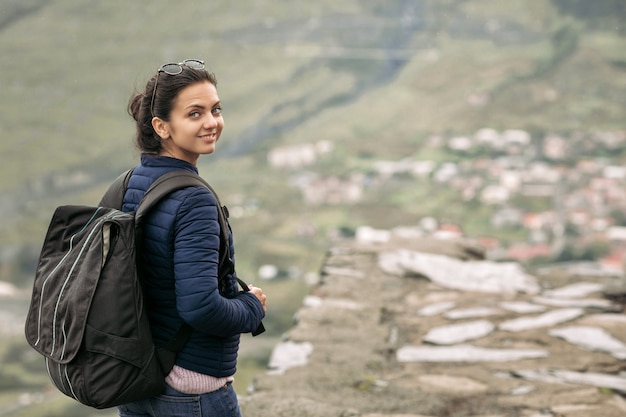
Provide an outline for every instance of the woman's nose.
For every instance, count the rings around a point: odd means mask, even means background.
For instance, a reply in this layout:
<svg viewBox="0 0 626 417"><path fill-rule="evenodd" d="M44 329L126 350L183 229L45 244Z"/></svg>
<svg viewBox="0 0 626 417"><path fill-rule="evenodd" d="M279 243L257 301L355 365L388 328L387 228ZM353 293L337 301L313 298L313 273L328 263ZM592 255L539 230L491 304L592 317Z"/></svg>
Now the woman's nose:
<svg viewBox="0 0 626 417"><path fill-rule="evenodd" d="M218 123L216 117L212 114L209 112L204 122L206 128L207 127L208 128L217 126Z"/></svg>

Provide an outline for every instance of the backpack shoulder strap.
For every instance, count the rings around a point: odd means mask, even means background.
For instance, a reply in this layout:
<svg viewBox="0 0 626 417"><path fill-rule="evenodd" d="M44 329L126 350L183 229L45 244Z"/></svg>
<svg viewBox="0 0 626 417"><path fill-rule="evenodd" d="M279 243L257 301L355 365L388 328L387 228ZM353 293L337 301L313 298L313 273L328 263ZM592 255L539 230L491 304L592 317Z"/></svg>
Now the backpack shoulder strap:
<svg viewBox="0 0 626 417"><path fill-rule="evenodd" d="M107 207L111 208L120 209L123 203L123 198L126 190L128 186L128 183L133 172L135 168L132 168L120 174L108 189L104 195L99 203L99 207Z"/></svg>
<svg viewBox="0 0 626 417"><path fill-rule="evenodd" d="M217 200L217 195L209 184L198 175L190 172L181 170L167 173L158 178L154 182L146 192L136 212L135 217L137 222L162 198L174 191L191 186L202 186L208 188ZM118 176L106 191L99 203L99 206L120 209L123 203L123 199L133 172L135 168L131 168Z"/></svg>
<svg viewBox="0 0 626 417"><path fill-rule="evenodd" d="M228 232L229 228L224 210L217 194L210 184L198 175L192 172L179 170L181 171L173 171L163 175L157 179L146 193L137 211L136 218L141 219L154 204L154 203L175 190L191 186L199 186L204 187L209 190L216 200L218 208L218 218L221 228L221 235L228 242Z"/></svg>
<svg viewBox="0 0 626 417"><path fill-rule="evenodd" d="M169 172L157 178L144 195L139 205L135 214L135 219L136 223L140 223L143 218L155 204L168 194L180 189L192 186L199 186L207 188L215 195L216 195L208 183L202 179L199 175L188 171L179 170Z"/></svg>
<svg viewBox="0 0 626 417"><path fill-rule="evenodd" d="M234 268L230 254L229 235L228 236L229 226L222 206L217 194L210 184L198 175L188 171L179 170L170 172L163 175L156 180L146 192L139 206L135 215L135 220L138 225L148 212L159 200L173 191L191 186L200 186L209 190L216 200L217 204L218 218L220 225L220 241L222 246L220 264L220 275L225 274L232 273ZM244 290L248 289L246 284Z"/></svg>
<svg viewBox="0 0 626 417"><path fill-rule="evenodd" d="M172 171L161 176L149 187L139 205L135 214L135 220L138 225L142 219L159 200L176 190L192 186L199 186L207 188L213 195L217 201L218 209L218 219L220 224L221 234L221 238L228 242L228 224L221 203L217 194L211 186L203 179L198 175L188 171L179 170ZM123 199L133 172L135 168L132 168L119 175L107 190L99 203L99 206L120 209L123 203ZM225 247L229 250L228 243Z"/></svg>

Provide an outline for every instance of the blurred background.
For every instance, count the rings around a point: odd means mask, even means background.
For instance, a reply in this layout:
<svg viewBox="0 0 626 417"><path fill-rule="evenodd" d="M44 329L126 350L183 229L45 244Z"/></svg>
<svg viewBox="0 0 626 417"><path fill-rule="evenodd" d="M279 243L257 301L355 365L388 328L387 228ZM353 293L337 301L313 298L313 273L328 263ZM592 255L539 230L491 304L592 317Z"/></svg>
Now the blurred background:
<svg viewBox="0 0 626 417"><path fill-rule="evenodd" d="M62 204L95 204L114 177L139 161L133 144L134 126L125 109L134 88L141 88L163 63L198 57L217 75L226 126L215 154L199 159L200 174L212 184L230 211L235 237L239 275L268 292L267 333L258 338L243 337L236 389L242 396L256 373L264 371L273 346L289 327L331 243L370 230L400 228L407 234L432 234L445 238L464 237L478 241L492 260L515 260L530 269L557 262L584 262L605 273L621 275L626 245L626 7L624 0L410 0L333 0L172 2L161 0L147 2L48 0L3 0L0 4L0 97L0 416L59 416L116 415L113 410L97 412L76 404L51 388L41 358L25 344L23 328L36 262L49 219L55 207Z"/></svg>

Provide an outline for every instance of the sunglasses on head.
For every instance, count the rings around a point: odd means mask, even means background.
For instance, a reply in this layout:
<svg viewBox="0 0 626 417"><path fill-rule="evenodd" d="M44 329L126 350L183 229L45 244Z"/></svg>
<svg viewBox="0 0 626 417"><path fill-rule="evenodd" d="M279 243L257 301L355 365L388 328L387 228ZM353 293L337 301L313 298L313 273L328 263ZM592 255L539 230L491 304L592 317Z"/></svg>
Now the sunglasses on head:
<svg viewBox="0 0 626 417"><path fill-rule="evenodd" d="M157 71L157 74L152 95L150 108L152 117L155 117L154 112L154 99L156 92L159 74L163 72L167 74L172 76L177 75L182 73L184 68L185 67L197 70L201 70L205 68L204 61L196 59L187 59L179 63L170 63L162 65Z"/></svg>

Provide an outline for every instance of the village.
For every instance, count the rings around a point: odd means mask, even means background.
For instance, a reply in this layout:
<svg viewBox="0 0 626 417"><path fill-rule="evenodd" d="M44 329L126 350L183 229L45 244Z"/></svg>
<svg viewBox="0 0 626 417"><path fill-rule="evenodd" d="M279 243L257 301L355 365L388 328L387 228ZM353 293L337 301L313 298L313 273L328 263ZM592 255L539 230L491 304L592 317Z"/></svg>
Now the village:
<svg viewBox="0 0 626 417"><path fill-rule="evenodd" d="M485 248L487 257L493 260L510 260L538 265L542 262L584 260L597 262L598 267L610 273L621 274L626 255L626 167L621 162L626 143L626 131L595 131L564 134L550 133L539 134L517 129L499 131L486 127L470 135L433 135L427 139L423 149L439 150L448 160L419 159L420 153L398 160L376 160L368 172L355 172L343 177L316 174L312 167L335 149L333 143L327 140L312 144L293 145L272 149L268 154L268 163L272 168L292 170L292 184L300 189L305 203L311 206L342 204L357 204L371 188L400 177L416 181L427 181L435 185L456 191L463 203L478 203L493 208L489 226L492 230L514 229L523 231L524 239L508 243L487 235L474 237ZM432 218L420 220L421 232L439 236L458 237L464 235L462 226Z"/></svg>

